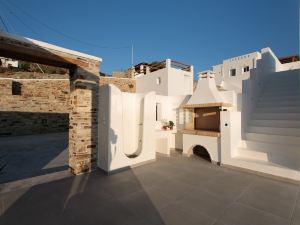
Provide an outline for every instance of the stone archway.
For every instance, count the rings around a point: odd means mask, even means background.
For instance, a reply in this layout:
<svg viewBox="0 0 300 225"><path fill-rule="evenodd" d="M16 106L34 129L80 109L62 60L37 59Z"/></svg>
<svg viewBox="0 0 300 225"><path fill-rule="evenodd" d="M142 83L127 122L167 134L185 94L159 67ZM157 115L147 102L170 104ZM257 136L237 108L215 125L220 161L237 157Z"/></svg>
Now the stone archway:
<svg viewBox="0 0 300 225"><path fill-rule="evenodd" d="M4 32L0 32L0 55L6 57L54 66L66 68L70 70L70 99L71 110L69 114L69 166L72 173L77 174L91 171L96 168L98 143L98 100L99 78L99 67L102 60L100 58L63 48L43 42L13 35Z"/></svg>

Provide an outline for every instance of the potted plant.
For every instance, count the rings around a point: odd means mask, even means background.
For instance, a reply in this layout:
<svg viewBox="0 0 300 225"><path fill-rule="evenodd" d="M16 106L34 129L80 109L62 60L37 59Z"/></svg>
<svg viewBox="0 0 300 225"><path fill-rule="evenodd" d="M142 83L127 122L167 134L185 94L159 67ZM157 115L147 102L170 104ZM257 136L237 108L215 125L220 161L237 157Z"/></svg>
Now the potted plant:
<svg viewBox="0 0 300 225"><path fill-rule="evenodd" d="M162 128L163 130L167 130L169 126L168 125L167 121L163 120L162 121Z"/></svg>
<svg viewBox="0 0 300 225"><path fill-rule="evenodd" d="M173 121L169 121L169 125L167 126L171 129L169 130L173 130L173 128L175 125Z"/></svg>

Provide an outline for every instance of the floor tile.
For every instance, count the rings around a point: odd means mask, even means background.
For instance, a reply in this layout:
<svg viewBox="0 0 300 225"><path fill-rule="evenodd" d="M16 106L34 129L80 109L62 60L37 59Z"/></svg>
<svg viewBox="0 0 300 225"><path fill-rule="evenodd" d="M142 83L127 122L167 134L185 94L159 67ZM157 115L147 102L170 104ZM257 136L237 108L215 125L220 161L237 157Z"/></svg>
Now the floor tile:
<svg viewBox="0 0 300 225"><path fill-rule="evenodd" d="M286 219L277 216L252 208L236 203L235 203L231 205L219 219L218 222L225 225L289 225L290 221Z"/></svg>
<svg viewBox="0 0 300 225"><path fill-rule="evenodd" d="M241 197L238 201L244 204L282 217L290 219L291 215L295 202L298 189L297 185L290 184L268 179L258 178L248 189Z"/></svg>

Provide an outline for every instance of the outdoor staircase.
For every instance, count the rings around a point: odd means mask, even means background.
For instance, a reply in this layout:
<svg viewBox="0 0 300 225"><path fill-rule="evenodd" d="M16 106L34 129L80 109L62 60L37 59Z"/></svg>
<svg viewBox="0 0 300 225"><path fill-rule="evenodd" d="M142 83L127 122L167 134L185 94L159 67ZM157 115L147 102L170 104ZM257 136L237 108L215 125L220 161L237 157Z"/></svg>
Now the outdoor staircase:
<svg viewBox="0 0 300 225"><path fill-rule="evenodd" d="M245 133L233 159L236 166L269 174L276 176L283 177L295 180L300 180L300 70L288 71L272 74L271 79L265 84L264 89L258 101Z"/></svg>

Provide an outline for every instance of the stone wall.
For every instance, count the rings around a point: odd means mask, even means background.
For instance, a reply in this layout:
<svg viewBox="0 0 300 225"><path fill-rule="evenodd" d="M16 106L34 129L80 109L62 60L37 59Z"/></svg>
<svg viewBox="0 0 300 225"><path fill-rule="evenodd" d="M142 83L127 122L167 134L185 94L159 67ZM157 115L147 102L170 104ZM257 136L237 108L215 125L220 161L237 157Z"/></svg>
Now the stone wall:
<svg viewBox="0 0 300 225"><path fill-rule="evenodd" d="M63 74L50 74L34 72L22 72L6 71L8 72L0 73L0 78L5 78L22 79L69 79L69 75L67 74L61 75Z"/></svg>
<svg viewBox="0 0 300 225"><path fill-rule="evenodd" d="M68 131L69 117L70 106L69 102L70 94L70 83L68 79L22 79L0 78L0 136L33 134L40 133L57 132ZM20 88L20 95L12 95L13 86L17 84ZM12 77L19 77L16 75ZM29 73L28 76L32 76Z"/></svg>
<svg viewBox="0 0 300 225"><path fill-rule="evenodd" d="M127 78L108 77L100 77L100 85L112 84L116 86L123 92L136 92L136 81L135 79Z"/></svg>
<svg viewBox="0 0 300 225"><path fill-rule="evenodd" d="M70 83L68 75L35 73L31 72L16 72L14 73L10 73L0 74L0 131L0 136L19 135L67 131L69 126L70 98ZM135 92L136 88L135 79L110 77L100 77L100 85L113 84L117 86L121 91L128 92ZM13 83L18 83L21 87L21 95L12 95Z"/></svg>
<svg viewBox="0 0 300 225"><path fill-rule="evenodd" d="M124 71L113 71L112 73L112 77L121 78L132 78L134 73L134 70L130 68L128 70Z"/></svg>

